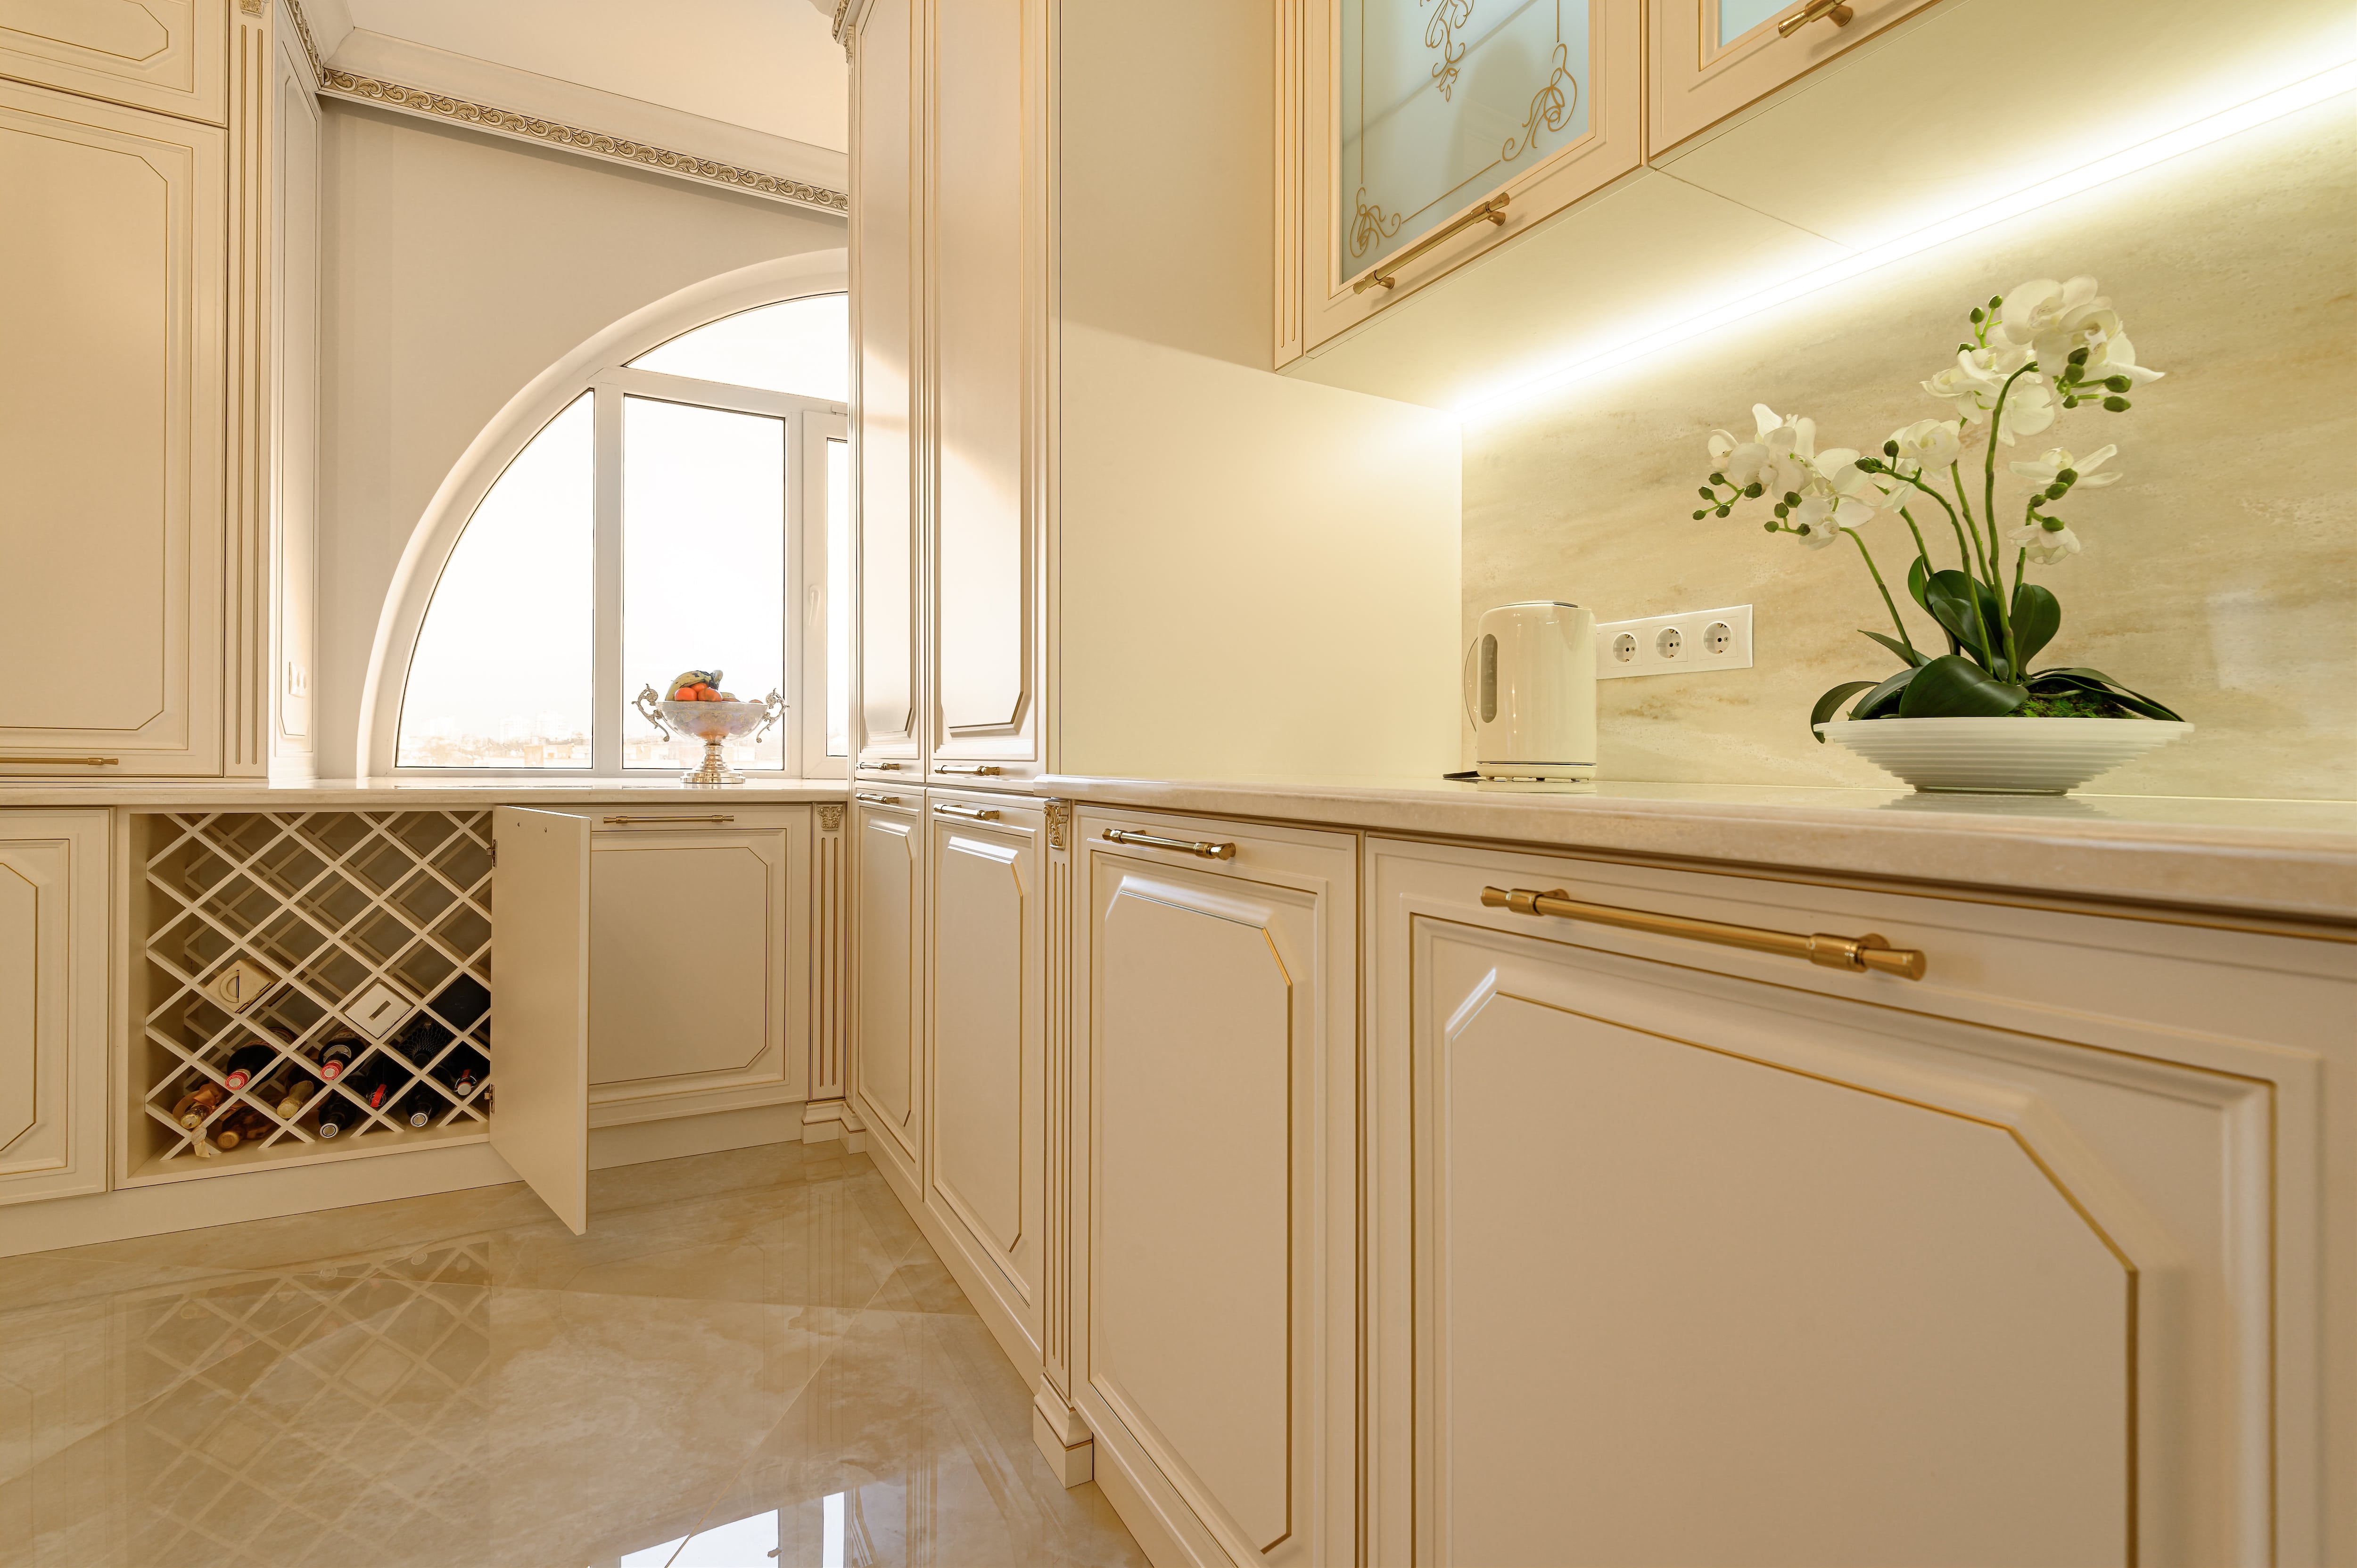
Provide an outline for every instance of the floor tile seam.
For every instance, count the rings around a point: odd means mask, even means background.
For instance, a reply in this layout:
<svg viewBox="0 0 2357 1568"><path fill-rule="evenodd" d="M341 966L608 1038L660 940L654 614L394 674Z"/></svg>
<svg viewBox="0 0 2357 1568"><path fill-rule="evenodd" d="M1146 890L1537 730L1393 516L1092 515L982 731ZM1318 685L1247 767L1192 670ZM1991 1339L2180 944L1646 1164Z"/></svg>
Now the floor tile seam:
<svg viewBox="0 0 2357 1568"><path fill-rule="evenodd" d="M848 1305L819 1301L767 1301L722 1296L683 1295L660 1292L628 1292L574 1289L563 1286L512 1284L485 1287L490 1291L516 1295L602 1299L616 1302L667 1303L688 1306L736 1307L772 1312L827 1311L854 1316L868 1309L866 1304Z"/></svg>

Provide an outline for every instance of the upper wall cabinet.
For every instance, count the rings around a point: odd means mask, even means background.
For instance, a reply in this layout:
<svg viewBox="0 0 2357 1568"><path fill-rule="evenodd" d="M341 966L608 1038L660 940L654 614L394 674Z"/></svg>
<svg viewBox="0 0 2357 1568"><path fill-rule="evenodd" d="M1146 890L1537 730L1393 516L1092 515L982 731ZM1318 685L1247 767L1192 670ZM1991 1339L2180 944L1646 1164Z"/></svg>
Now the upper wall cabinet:
<svg viewBox="0 0 2357 1568"><path fill-rule="evenodd" d="M1639 166L1642 157L1641 35L1636 6L1586 0L1489 6L1468 0L1297 0L1297 72L1280 65L1280 81L1298 92L1297 139L1281 144L1280 159L1299 158L1299 169L1280 168L1279 191L1298 191L1298 213L1279 213L1280 229L1297 244L1300 306L1297 327L1280 307L1276 362L1284 364Z"/></svg>
<svg viewBox="0 0 2357 1568"><path fill-rule="evenodd" d="M851 249L856 424L853 446L857 513L859 767L898 770L918 767L922 730L919 721L916 412L919 338L917 166L922 127L916 122L922 14L913 0L875 0L862 15L853 62Z"/></svg>
<svg viewBox="0 0 2357 1568"><path fill-rule="evenodd" d="M229 0L0 0L0 76L221 125L226 120L227 81L224 57L230 36Z"/></svg>
<svg viewBox="0 0 2357 1568"><path fill-rule="evenodd" d="M224 360L226 138L221 129L85 98L0 81L0 768L133 774L218 774L222 770Z"/></svg>
<svg viewBox="0 0 2357 1568"><path fill-rule="evenodd" d="M1663 151L1760 100L1935 0L1654 0L1649 6L1649 147Z"/></svg>

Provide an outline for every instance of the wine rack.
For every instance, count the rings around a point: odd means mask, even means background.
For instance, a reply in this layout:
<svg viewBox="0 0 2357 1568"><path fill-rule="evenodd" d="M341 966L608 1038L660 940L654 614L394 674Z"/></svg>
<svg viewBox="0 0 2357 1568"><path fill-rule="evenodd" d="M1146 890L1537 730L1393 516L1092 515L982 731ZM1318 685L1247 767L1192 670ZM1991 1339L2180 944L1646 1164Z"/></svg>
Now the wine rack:
<svg viewBox="0 0 2357 1568"><path fill-rule="evenodd" d="M145 813L134 818L133 919L144 959L134 977L129 1083L137 1099L126 1144L126 1181L206 1176L294 1159L331 1159L484 1136L491 1092L490 999L491 827L488 810L372 811ZM290 1115L260 1090L284 1074L316 1082L309 1100ZM351 1040L352 1058L336 1080L324 1082L309 1058L339 1036ZM221 1098L191 1130L173 1115L183 1097L210 1084ZM231 1057L266 1046L270 1058L236 1090L228 1089ZM262 972L240 1004L214 993L241 961ZM250 1134L222 1152L221 1133L242 1124ZM340 1112L338 1136L323 1136L323 1112ZM372 1106L356 1090L382 1082L386 1091ZM476 1073L471 1086L456 1070L462 1062Z"/></svg>

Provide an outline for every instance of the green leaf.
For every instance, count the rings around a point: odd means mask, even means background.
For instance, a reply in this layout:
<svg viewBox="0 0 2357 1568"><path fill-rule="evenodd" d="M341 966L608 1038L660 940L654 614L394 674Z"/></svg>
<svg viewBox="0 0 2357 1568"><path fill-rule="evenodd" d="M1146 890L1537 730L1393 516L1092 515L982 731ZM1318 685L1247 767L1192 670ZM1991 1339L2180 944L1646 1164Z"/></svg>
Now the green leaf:
<svg viewBox="0 0 2357 1568"><path fill-rule="evenodd" d="M2100 671L2086 667L2058 667L2036 673L2032 679L2033 684L2053 677L2072 677L2080 686L2106 692L2123 705L2149 718L2183 723L2181 716L2157 701L2125 686Z"/></svg>
<svg viewBox="0 0 2357 1568"><path fill-rule="evenodd" d="M1925 584L1924 606L1942 626L1985 669L1995 670L1999 662L1992 654L1987 639L1996 625L1996 600L1992 591L1964 572L1952 569L1932 573Z"/></svg>
<svg viewBox="0 0 2357 1568"><path fill-rule="evenodd" d="M2048 589L2039 585L2024 582L2018 584L2011 604L2011 625L2018 654L2025 664L2050 641L2059 629L2061 614L2057 597Z"/></svg>
<svg viewBox="0 0 2357 1568"><path fill-rule="evenodd" d="M1860 699L1851 711L1852 719L1863 720L1890 716L1896 712L1903 691L1920 671L1911 666L1887 679Z"/></svg>
<svg viewBox="0 0 2357 1568"><path fill-rule="evenodd" d="M1860 633L1881 645L1901 659L1904 663L1910 667L1921 666L1925 660L1925 655L1891 638L1877 632L1861 628Z"/></svg>
<svg viewBox="0 0 2357 1568"><path fill-rule="evenodd" d="M1816 731L1816 726L1828 721L1846 698L1875 684L1871 682L1858 681L1840 684L1825 693L1817 700L1810 717L1810 732L1819 744L1824 744L1824 736Z"/></svg>
<svg viewBox="0 0 2357 1568"><path fill-rule="evenodd" d="M1915 678L1908 684L1899 709L1900 717L1964 716L1994 716L2008 714L2019 707L2028 694L2023 687L1999 682L1975 663L1962 655L1947 655L1932 660L1913 673Z"/></svg>
<svg viewBox="0 0 2357 1568"><path fill-rule="evenodd" d="M1932 571L1928 557L1919 554L1910 564L1908 573L1908 588L1915 602L1928 610L1929 607L1925 595L1927 580Z"/></svg>

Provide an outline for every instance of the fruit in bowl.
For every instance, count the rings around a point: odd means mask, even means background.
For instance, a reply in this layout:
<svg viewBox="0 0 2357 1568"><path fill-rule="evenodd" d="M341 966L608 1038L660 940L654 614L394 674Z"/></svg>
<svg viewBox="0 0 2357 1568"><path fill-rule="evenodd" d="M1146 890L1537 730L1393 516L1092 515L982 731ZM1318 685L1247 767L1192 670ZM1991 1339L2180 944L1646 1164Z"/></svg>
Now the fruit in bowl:
<svg viewBox="0 0 2357 1568"><path fill-rule="evenodd" d="M723 673L716 670L708 671L690 670L683 672L669 683L667 702L716 702L733 703L737 701L735 694L718 690Z"/></svg>
<svg viewBox="0 0 2357 1568"><path fill-rule="evenodd" d="M670 695L659 698L651 684L644 688L635 701L635 707L669 739L675 734L704 742L705 750L701 765L683 776L683 781L693 784L742 783L745 779L726 766L721 750L723 742L750 734L757 743L787 707L781 694L774 689L764 701L742 702L721 687L721 671L683 671L665 686Z"/></svg>

